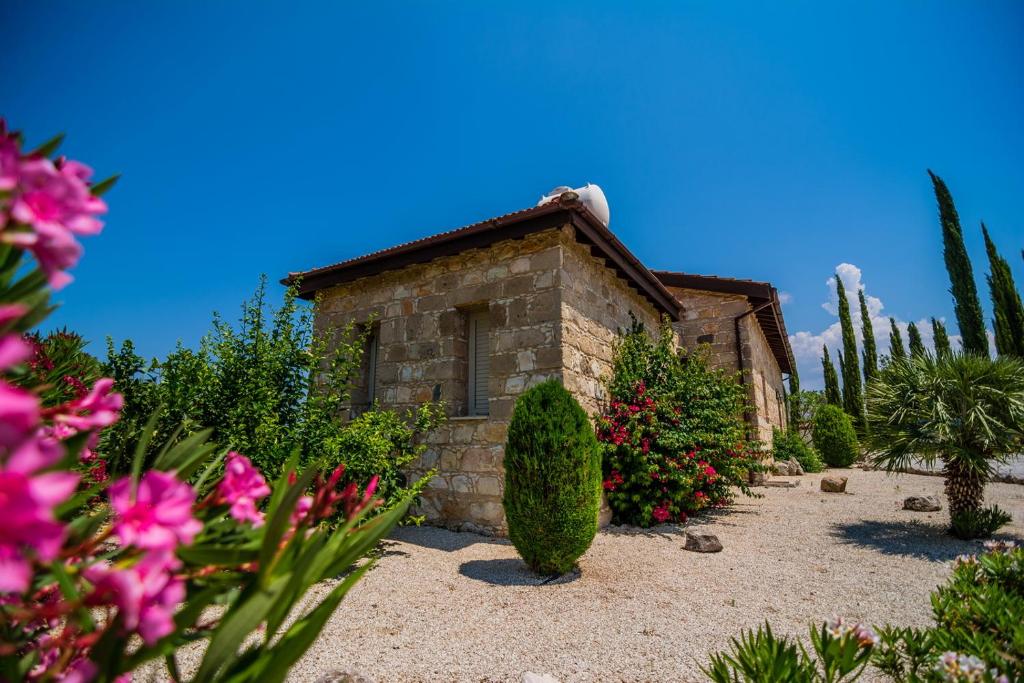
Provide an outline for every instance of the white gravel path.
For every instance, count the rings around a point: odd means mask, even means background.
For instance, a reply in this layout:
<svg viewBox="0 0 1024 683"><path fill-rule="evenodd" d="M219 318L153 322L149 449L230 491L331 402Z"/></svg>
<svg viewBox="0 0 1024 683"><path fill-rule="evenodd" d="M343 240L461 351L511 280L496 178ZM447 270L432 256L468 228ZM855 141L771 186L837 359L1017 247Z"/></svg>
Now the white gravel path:
<svg viewBox="0 0 1024 683"><path fill-rule="evenodd" d="M580 577L543 586L526 571L508 542L432 528L398 529L378 566L351 592L314 647L293 673L290 680L311 682L328 670L349 668L383 682L397 681L519 681L523 671L550 673L562 681L702 681L697 664L743 629L770 620L776 632L806 634L806 624L840 614L852 620L925 626L929 620L928 593L948 575L950 559L979 547L944 535L945 511L932 514L900 511L905 495L941 493L941 478L834 469L849 478L848 494L823 494L818 490L820 475L806 475L796 489L762 488L764 499L741 499L730 510L692 522L685 528L716 533L726 547L720 554L704 555L681 551L681 529L665 525L647 534L613 528L600 534L580 562ZM1002 536L1024 537L1024 486L991 484L986 499L1012 512L1015 520Z"/></svg>

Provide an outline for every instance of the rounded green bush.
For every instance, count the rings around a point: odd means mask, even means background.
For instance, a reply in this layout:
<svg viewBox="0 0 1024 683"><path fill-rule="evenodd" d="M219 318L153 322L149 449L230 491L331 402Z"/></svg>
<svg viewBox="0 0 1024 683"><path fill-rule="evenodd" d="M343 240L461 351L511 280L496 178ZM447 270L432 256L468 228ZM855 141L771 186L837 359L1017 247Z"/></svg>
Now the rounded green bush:
<svg viewBox="0 0 1024 683"><path fill-rule="evenodd" d="M856 434L849 416L840 408L834 405L824 405L817 411L814 421L812 435L813 444L829 467L847 467L855 461L859 454L859 446Z"/></svg>
<svg viewBox="0 0 1024 683"><path fill-rule="evenodd" d="M504 505L510 539L522 558L531 569L543 575L562 574L573 568L577 559L588 549L597 531L601 484L600 453L594 430L586 413L566 389L557 380L549 380L526 391L516 402L509 427L504 459L505 477Z"/></svg>

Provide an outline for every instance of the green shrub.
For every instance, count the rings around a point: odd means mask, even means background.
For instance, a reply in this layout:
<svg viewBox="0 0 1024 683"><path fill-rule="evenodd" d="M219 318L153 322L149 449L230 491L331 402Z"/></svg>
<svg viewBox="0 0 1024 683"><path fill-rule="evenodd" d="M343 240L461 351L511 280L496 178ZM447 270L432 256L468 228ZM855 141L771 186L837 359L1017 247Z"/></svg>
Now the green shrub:
<svg viewBox="0 0 1024 683"><path fill-rule="evenodd" d="M525 562L536 572L547 575L567 573L590 545L597 531L601 484L600 452L589 418L577 402L557 380L549 380L526 391L516 402L509 427L504 459L505 477L504 504L510 539Z"/></svg>
<svg viewBox="0 0 1024 683"><path fill-rule="evenodd" d="M976 509L965 509L951 516L951 524L950 533L958 538L967 540L981 538L988 538L1000 528L1009 523L1013 518L998 506L994 505L986 508Z"/></svg>
<svg viewBox="0 0 1024 683"><path fill-rule="evenodd" d="M993 681L1002 673L1010 680L1024 680L1024 595L1024 549L997 542L986 543L988 551L978 556L962 556L956 559L950 580L930 596L936 626L924 629L888 628L879 630L882 642L876 653L874 663L880 670L899 681L944 680L939 677L929 678L928 673L943 669L951 652L961 662L966 662L979 671L979 676L968 680Z"/></svg>
<svg viewBox="0 0 1024 683"><path fill-rule="evenodd" d="M799 463L805 472L820 472L824 470L824 465L817 451L804 441L803 437L791 430L783 431L776 428L773 431L773 456L776 461L788 461L792 458Z"/></svg>
<svg viewBox="0 0 1024 683"><path fill-rule="evenodd" d="M859 454L859 446L856 434L849 416L838 406L826 405L819 408L815 417L812 436L814 445L826 464L831 467L847 467L855 461Z"/></svg>

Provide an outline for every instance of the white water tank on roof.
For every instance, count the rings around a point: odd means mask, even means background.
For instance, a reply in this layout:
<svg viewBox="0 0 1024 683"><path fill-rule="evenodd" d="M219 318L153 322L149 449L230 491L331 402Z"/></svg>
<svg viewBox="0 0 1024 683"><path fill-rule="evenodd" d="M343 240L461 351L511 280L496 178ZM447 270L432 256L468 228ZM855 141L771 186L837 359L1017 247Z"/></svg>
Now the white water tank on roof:
<svg viewBox="0 0 1024 683"><path fill-rule="evenodd" d="M537 205L539 206L553 201L566 192L573 192L577 194L581 203L602 222L605 226L609 226L610 214L608 202L602 189L596 184L589 183L582 187L573 189L567 186L560 186L553 189L541 198Z"/></svg>

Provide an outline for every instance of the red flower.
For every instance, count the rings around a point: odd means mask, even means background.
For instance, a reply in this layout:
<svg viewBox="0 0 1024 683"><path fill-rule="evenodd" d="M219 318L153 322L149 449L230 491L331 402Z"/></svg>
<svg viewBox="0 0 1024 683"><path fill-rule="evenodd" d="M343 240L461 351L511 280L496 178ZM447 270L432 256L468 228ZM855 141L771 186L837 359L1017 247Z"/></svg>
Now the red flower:
<svg viewBox="0 0 1024 683"><path fill-rule="evenodd" d="M671 517L671 513L667 507L667 503L664 503L656 507L652 510L652 517L660 523L663 523Z"/></svg>

